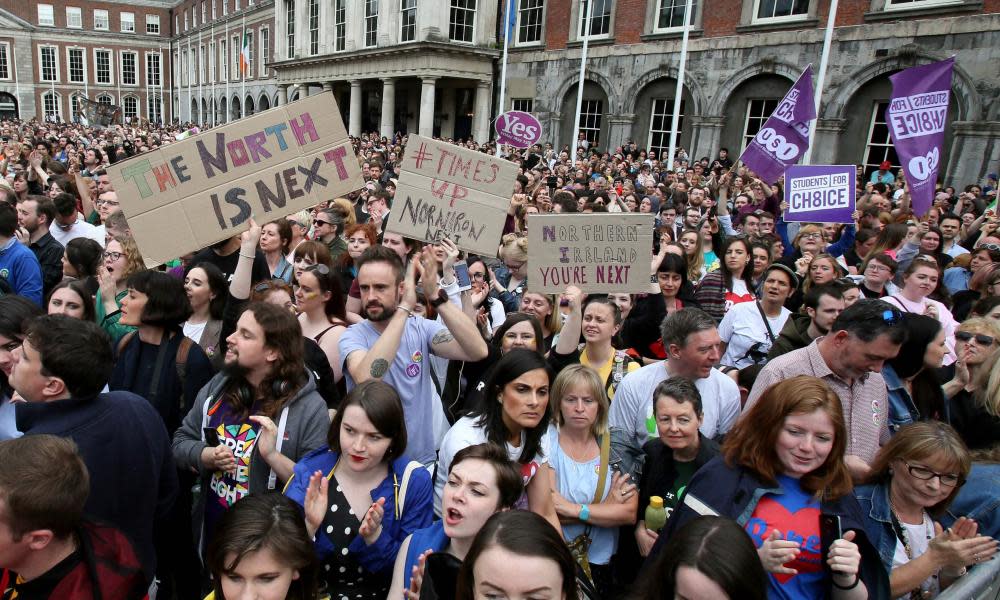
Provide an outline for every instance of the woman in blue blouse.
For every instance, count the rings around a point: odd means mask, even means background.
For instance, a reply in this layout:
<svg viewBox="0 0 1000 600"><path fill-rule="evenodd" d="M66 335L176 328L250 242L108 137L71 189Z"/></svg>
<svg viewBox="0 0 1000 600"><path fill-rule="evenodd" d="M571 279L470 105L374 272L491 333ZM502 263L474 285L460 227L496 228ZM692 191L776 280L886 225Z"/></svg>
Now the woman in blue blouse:
<svg viewBox="0 0 1000 600"><path fill-rule="evenodd" d="M407 439L402 406L397 391L383 381L371 380L356 386L342 402L329 430L328 445L309 454L299 461L284 493L303 507L308 532L314 539L327 589L335 600L384 599L389 587L394 560L404 539L413 532L431 524L433 513L430 475L420 464L403 457Z"/></svg>

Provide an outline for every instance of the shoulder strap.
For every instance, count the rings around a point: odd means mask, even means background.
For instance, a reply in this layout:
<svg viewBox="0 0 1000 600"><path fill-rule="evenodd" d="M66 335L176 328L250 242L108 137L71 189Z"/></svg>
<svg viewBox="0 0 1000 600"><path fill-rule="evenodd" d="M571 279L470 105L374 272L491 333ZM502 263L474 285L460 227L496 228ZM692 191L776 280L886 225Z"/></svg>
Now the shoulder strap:
<svg viewBox="0 0 1000 600"><path fill-rule="evenodd" d="M403 512L406 496L411 475L416 468L423 468L422 464L416 461L410 461L404 470L402 483L400 487L398 502L396 504L396 518L399 519Z"/></svg>
<svg viewBox="0 0 1000 600"><path fill-rule="evenodd" d="M881 300L886 301L893 300L895 305L905 312L910 313L911 311L894 295L888 295L881 298Z"/></svg>
<svg viewBox="0 0 1000 600"><path fill-rule="evenodd" d="M116 349L116 359L118 358L136 334L136 331L129 331L122 336L119 340Z"/></svg>
<svg viewBox="0 0 1000 600"><path fill-rule="evenodd" d="M189 353L194 341L184 335L178 346L175 361L175 365L178 377L182 387L184 386L186 377L186 365Z"/></svg>
<svg viewBox="0 0 1000 600"><path fill-rule="evenodd" d="M601 447L600 454L600 464L598 476L598 482L594 498L592 503L598 503L602 501L609 467L610 447L610 434L601 435L600 443Z"/></svg>
<svg viewBox="0 0 1000 600"><path fill-rule="evenodd" d="M771 328L767 317L762 308L761 302L758 299L755 303L766 329L769 338L772 344L775 342L775 337Z"/></svg>

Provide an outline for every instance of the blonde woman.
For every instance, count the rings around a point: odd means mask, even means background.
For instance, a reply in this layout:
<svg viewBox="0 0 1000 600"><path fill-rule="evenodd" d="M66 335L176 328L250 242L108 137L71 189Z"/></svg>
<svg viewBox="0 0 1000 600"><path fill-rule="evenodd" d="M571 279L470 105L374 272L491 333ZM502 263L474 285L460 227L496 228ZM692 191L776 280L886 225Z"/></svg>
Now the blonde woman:
<svg viewBox="0 0 1000 600"><path fill-rule="evenodd" d="M491 294L503 303L505 311L509 313L518 311L521 303L521 299L527 286L527 269L528 263L527 238L513 234L503 235L499 251L499 255L504 264L504 268L497 273L491 272Z"/></svg>
<svg viewBox="0 0 1000 600"><path fill-rule="evenodd" d="M695 229L684 229L679 238L678 242L684 250L684 257L687 263L688 275L687 279L695 286L707 272L704 260L704 255L702 251L703 243L702 237L699 231Z"/></svg>
<svg viewBox="0 0 1000 600"><path fill-rule="evenodd" d="M98 272L99 287L95 299L97 323L108 333L113 340L117 340L127 333L134 331L135 327L119 325L121 301L127 294L126 280L133 274L146 269L137 245L131 236L115 236L108 243L103 254L103 263Z"/></svg>
<svg viewBox="0 0 1000 600"><path fill-rule="evenodd" d="M954 378L943 386L945 395L948 399L949 419L971 450L987 449L997 444L1000 439L1000 369L993 368L1000 356L1000 329L994 320L985 318L971 318L962 323L955 333L957 359Z"/></svg>

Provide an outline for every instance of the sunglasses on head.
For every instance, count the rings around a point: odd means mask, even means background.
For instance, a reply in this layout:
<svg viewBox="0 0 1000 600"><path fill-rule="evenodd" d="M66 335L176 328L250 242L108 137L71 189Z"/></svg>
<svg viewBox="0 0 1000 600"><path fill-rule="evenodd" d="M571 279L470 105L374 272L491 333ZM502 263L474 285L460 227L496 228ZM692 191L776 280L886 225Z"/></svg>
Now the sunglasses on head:
<svg viewBox="0 0 1000 600"><path fill-rule="evenodd" d="M883 311L882 318L883 322L889 325L895 325L901 321L902 313L894 308L890 308Z"/></svg>
<svg viewBox="0 0 1000 600"><path fill-rule="evenodd" d="M974 334L971 332L960 331L955 333L955 340L963 342L968 342L974 339L979 345L986 346L990 346L994 343L995 339L994 337L982 334Z"/></svg>
<svg viewBox="0 0 1000 600"><path fill-rule="evenodd" d="M987 243L983 244L980 244L977 249L984 249L988 251L995 252L1000 252L1000 245L995 244L991 243Z"/></svg>
<svg viewBox="0 0 1000 600"><path fill-rule="evenodd" d="M315 272L325 276L331 273L331 269L324 264L320 263L307 266L302 270L310 272Z"/></svg>

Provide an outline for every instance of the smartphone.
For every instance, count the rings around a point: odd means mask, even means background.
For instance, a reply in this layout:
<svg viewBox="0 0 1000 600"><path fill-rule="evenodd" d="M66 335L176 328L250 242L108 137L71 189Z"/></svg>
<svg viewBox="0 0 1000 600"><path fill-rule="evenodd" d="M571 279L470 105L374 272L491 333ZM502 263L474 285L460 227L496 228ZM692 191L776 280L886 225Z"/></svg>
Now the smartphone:
<svg viewBox="0 0 1000 600"><path fill-rule="evenodd" d="M460 291L471 289L471 279L469 275L468 266L466 262L457 262L454 267L457 281L458 281Z"/></svg>
<svg viewBox="0 0 1000 600"><path fill-rule="evenodd" d="M830 546L834 541L843 537L843 532L839 515L835 515L823 513L820 516L820 529L822 549L822 555L821 559L823 567L828 569L827 560Z"/></svg>
<svg viewBox="0 0 1000 600"><path fill-rule="evenodd" d="M547 179L547 187L551 188L555 188L557 184L557 177L555 176L549 176Z"/></svg>
<svg viewBox="0 0 1000 600"><path fill-rule="evenodd" d="M220 442L216 428L208 427L203 428L204 437L208 446L211 447L215 447L220 445Z"/></svg>

